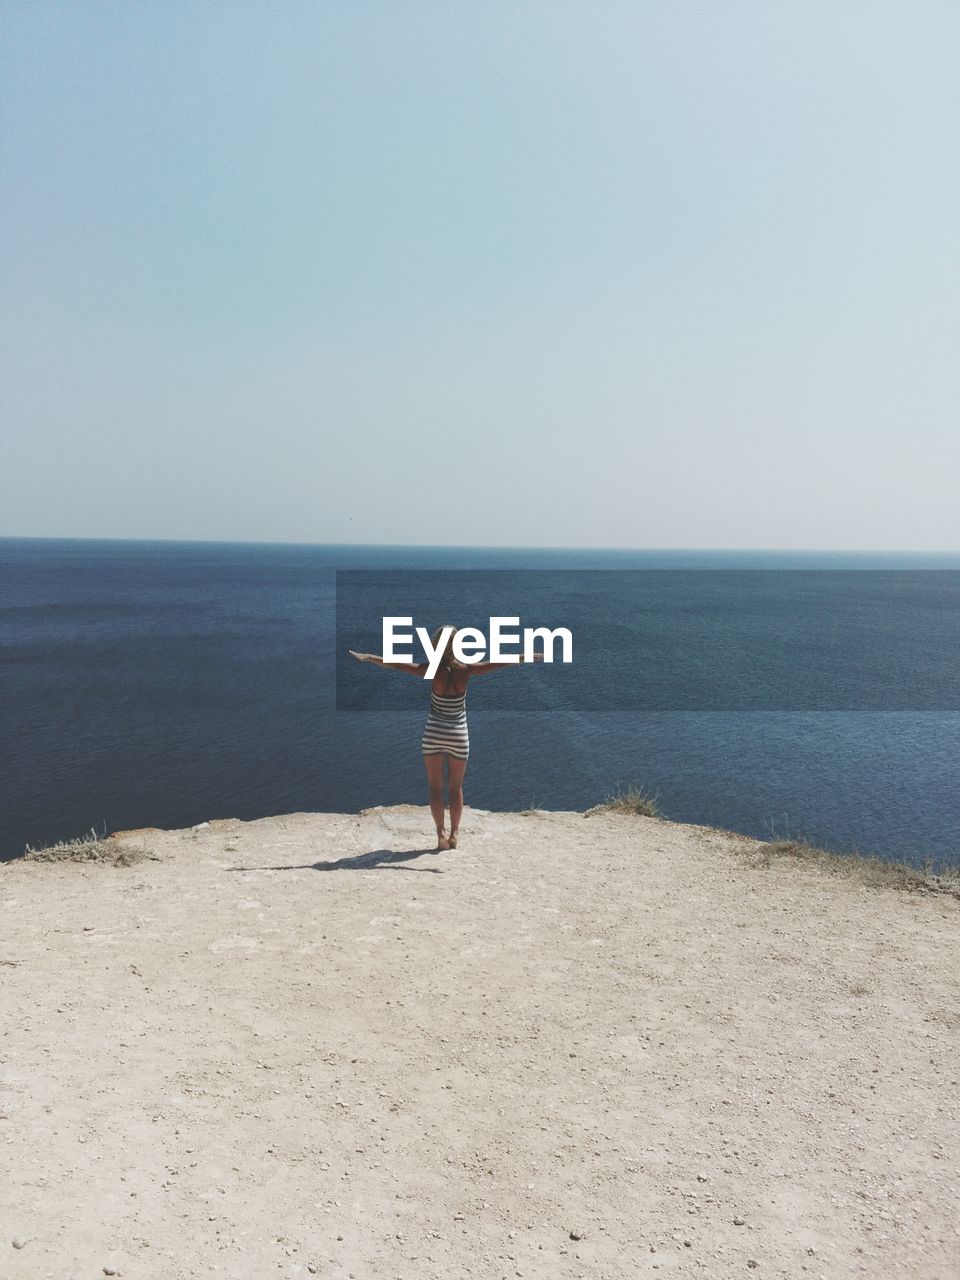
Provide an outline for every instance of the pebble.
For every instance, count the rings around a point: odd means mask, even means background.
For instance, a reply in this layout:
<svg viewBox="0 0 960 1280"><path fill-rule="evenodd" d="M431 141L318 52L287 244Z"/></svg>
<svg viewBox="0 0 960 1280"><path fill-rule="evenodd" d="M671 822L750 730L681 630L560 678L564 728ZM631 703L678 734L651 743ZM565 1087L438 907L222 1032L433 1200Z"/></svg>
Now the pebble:
<svg viewBox="0 0 960 1280"><path fill-rule="evenodd" d="M569 1233L569 1237L571 1240L578 1241L582 1240L584 1237L584 1233L580 1230L571 1230Z"/></svg>
<svg viewBox="0 0 960 1280"><path fill-rule="evenodd" d="M759 1262L755 1259L751 1258L752 1259L748 1259L747 1264L748 1268L756 1268L759 1266Z"/></svg>
<svg viewBox="0 0 960 1280"><path fill-rule="evenodd" d="M25 1247L27 1241L23 1238L18 1236L13 1238L11 1242L14 1249L20 1250Z"/></svg>
<svg viewBox="0 0 960 1280"><path fill-rule="evenodd" d="M739 1216L733 1217L733 1224L739 1226L745 1225L745 1219Z"/></svg>

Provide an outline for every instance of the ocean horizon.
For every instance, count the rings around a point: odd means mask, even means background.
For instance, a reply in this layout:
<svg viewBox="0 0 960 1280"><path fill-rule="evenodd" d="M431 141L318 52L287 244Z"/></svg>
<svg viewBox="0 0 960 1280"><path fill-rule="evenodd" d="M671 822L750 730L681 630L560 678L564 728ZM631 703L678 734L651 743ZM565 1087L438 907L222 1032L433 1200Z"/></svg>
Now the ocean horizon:
<svg viewBox="0 0 960 1280"><path fill-rule="evenodd" d="M192 546L331 550L352 553L401 553L481 556L494 555L588 555L637 557L645 567L657 567L653 562L662 558L667 567L681 567L674 562L681 559L699 567L710 562L718 567L797 568L960 568L960 551L888 548L736 548L585 546L581 545L376 543L245 539L67 537L2 534L0 544L74 545L85 544L139 546Z"/></svg>

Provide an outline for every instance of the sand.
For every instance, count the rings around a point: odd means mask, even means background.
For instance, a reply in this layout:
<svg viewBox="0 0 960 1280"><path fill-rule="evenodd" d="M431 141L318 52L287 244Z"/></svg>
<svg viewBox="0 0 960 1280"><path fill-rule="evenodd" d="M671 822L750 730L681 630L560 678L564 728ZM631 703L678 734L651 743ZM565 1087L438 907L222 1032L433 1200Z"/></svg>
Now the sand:
<svg viewBox="0 0 960 1280"><path fill-rule="evenodd" d="M427 809L402 807L355 814L302 814L123 837L129 862L18 862L0 866L0 1276L7 1280L131 1277L509 1277L762 1276L955 1280L960 1276L960 902L947 895L860 886L800 861L756 859L752 843L704 828L620 815L467 813L459 850L432 853Z"/></svg>

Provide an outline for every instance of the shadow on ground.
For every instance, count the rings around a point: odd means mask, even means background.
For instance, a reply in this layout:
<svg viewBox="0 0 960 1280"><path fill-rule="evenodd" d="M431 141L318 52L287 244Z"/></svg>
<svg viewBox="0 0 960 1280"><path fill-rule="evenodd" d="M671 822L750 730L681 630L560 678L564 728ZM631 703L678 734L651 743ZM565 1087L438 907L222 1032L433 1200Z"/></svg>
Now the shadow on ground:
<svg viewBox="0 0 960 1280"><path fill-rule="evenodd" d="M404 863L428 854L435 855L441 851L434 848L398 851L387 849L379 849L365 853L330 861L316 862L309 864L288 864L276 866L240 866L228 868L233 871L243 872L269 870L276 871L311 869L319 871L361 870L378 869L394 869L442 874L444 869L437 867L417 867L403 866Z"/></svg>

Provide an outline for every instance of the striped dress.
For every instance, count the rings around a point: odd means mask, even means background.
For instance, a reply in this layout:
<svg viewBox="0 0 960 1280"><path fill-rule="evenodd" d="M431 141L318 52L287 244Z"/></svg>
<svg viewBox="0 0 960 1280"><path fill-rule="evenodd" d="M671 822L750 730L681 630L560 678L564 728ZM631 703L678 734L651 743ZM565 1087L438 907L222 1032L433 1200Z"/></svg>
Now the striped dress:
<svg viewBox="0 0 960 1280"><path fill-rule="evenodd" d="M469 752L469 740L465 708L466 690L462 694L447 696L431 692L431 703L421 743L421 752L427 755L445 753L462 760L467 760Z"/></svg>

